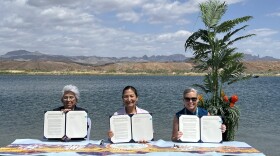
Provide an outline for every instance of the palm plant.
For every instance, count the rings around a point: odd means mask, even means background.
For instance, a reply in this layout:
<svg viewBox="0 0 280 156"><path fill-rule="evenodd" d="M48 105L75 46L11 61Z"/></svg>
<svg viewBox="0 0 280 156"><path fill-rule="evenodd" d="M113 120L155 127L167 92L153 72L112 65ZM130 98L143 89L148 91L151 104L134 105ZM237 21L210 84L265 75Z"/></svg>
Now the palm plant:
<svg viewBox="0 0 280 156"><path fill-rule="evenodd" d="M217 0L210 0L200 4L201 18L206 28L204 29L200 29L192 34L185 42L185 50L190 49L193 51L194 56L193 60L196 65L195 68L200 71L207 72L204 78L204 84L193 84L202 89L206 94L210 94L209 99L203 101L203 105L212 115L221 115L225 120L228 130L226 140L233 140L235 128L238 124L240 114L239 110L236 106L230 107L223 99L224 94L223 91L224 83L229 85L238 81L250 78L252 75L244 75L245 67L242 62L243 54L244 53L236 52L237 48L233 47L232 46L234 42L256 35L254 34L250 34L233 38L238 32L249 26L247 24L236 29L233 28L241 23L245 22L253 18L250 16L246 16L221 22L221 18L225 13L227 9L227 5L225 2L221 2Z"/></svg>

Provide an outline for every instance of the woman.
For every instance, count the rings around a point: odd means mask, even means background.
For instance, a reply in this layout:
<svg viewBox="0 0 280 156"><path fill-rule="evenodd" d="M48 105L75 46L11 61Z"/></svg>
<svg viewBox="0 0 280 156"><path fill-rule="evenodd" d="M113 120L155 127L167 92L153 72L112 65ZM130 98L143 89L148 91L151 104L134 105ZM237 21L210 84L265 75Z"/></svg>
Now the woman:
<svg viewBox="0 0 280 156"><path fill-rule="evenodd" d="M197 106L199 100L198 99L198 95L197 90L196 90L192 88L189 88L185 90L183 94L184 108L180 111L175 114L173 121L173 128L171 140L173 141L177 141L182 137L183 133L180 131L179 130L179 116L182 115L196 115L200 117L207 115L210 115L210 113L206 110L202 108ZM224 133L226 129L226 127L223 123L221 127L222 133Z"/></svg>
<svg viewBox="0 0 280 156"><path fill-rule="evenodd" d="M64 86L63 91L62 89L62 94L61 101L63 104L64 105L57 108L53 109L53 111L61 111L65 113L66 113L69 111L82 111L89 112L85 109L77 106L78 101L80 97L80 93L77 87L73 85L69 84L71 85L68 85ZM89 140L90 136L91 125L91 121L90 118L87 118L87 129L88 133L87 134L87 138L85 139ZM64 141L72 139L65 136L61 139Z"/></svg>
<svg viewBox="0 0 280 156"><path fill-rule="evenodd" d="M68 85L64 86L63 91L62 89L62 94L61 101L63 104L63 106L53 109L53 111L61 111L65 112L72 111L86 111L87 113L87 110L83 108L79 107L76 106L78 101L80 97L80 94L78 88L76 86L69 84L71 85Z"/></svg>
<svg viewBox="0 0 280 156"><path fill-rule="evenodd" d="M137 90L132 86L126 86L123 90L122 95L123 105L124 107L120 109L112 115L119 115L136 114L145 113L149 113L149 112L145 110L138 107L137 108L138 95ZM111 138L113 137L114 133L110 130L109 132L108 130L108 137ZM147 142L143 140L139 142Z"/></svg>
<svg viewBox="0 0 280 156"><path fill-rule="evenodd" d="M138 95L137 90L132 86L126 86L123 90L122 95L123 105L124 107L120 109L116 112L115 111L114 115L121 115L143 113L149 113L149 112L145 110L138 107L137 108Z"/></svg>

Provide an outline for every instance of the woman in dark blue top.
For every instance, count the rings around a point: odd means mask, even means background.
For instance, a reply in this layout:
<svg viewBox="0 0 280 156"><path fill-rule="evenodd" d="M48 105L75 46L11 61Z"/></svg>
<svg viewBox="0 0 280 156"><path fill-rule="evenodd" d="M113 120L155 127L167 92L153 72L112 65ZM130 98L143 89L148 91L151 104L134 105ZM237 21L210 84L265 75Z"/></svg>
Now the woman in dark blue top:
<svg viewBox="0 0 280 156"><path fill-rule="evenodd" d="M173 128L171 140L173 141L177 141L182 137L183 133L180 131L179 130L179 116L182 115L196 115L200 117L207 115L210 115L208 111L200 107L197 107L198 101L198 95L197 90L196 90L192 88L189 88L185 90L183 94L184 108L175 114L173 122ZM223 123L221 127L223 133L225 132L226 128L226 127Z"/></svg>
<svg viewBox="0 0 280 156"><path fill-rule="evenodd" d="M63 91L62 89L62 94L61 101L63 104L64 105L53 109L53 111L61 111L65 113L66 113L69 111L84 111L88 113L88 112L86 109L79 107L76 106L80 97L80 93L77 87L73 85L69 84L71 85L68 85L64 86ZM89 140L90 136L91 125L91 121L90 118L87 118L87 122L88 126L87 130L88 130L87 138L85 139ZM71 139L65 136L60 140L66 141ZM72 139L73 140L80 140L78 139Z"/></svg>

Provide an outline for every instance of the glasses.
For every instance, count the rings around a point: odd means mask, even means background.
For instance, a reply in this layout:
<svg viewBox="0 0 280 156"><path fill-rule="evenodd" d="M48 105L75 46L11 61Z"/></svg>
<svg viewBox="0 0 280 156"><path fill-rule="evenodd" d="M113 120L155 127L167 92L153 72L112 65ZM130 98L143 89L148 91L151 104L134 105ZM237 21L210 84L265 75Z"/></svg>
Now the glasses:
<svg viewBox="0 0 280 156"><path fill-rule="evenodd" d="M190 97L184 97L184 99L186 102L190 102L191 99L192 102L196 102L197 101L197 97L193 97L189 98Z"/></svg>
<svg viewBox="0 0 280 156"><path fill-rule="evenodd" d="M70 100L71 101L75 99L75 96L64 96L63 99L65 101Z"/></svg>

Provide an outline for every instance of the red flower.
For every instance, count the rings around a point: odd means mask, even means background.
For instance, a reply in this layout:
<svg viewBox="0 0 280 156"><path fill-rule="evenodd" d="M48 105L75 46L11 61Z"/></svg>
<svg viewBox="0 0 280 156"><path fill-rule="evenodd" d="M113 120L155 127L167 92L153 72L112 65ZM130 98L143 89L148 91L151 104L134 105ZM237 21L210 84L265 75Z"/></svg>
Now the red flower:
<svg viewBox="0 0 280 156"><path fill-rule="evenodd" d="M232 103L234 103L238 101L238 96L236 95L232 95L230 101Z"/></svg>
<svg viewBox="0 0 280 156"><path fill-rule="evenodd" d="M234 103L230 103L230 106L231 108L234 107Z"/></svg>
<svg viewBox="0 0 280 156"><path fill-rule="evenodd" d="M229 102L228 96L223 96L223 101L225 102Z"/></svg>

